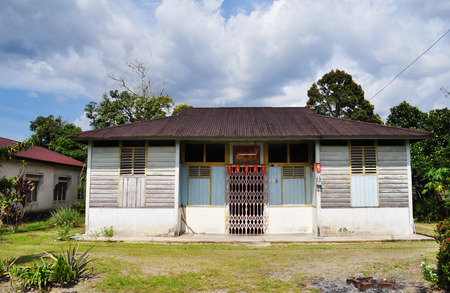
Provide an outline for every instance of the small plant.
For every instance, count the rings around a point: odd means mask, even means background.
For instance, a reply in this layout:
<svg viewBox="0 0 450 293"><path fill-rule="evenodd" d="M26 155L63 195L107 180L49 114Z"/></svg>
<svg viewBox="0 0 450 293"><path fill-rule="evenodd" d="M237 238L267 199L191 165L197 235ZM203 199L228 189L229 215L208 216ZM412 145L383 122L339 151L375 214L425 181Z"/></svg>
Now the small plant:
<svg viewBox="0 0 450 293"><path fill-rule="evenodd" d="M437 283L438 279L438 277L436 273L436 269L430 265L428 263L427 259L425 258L424 262L421 263L422 272L424 277L426 280L435 284Z"/></svg>
<svg viewBox="0 0 450 293"><path fill-rule="evenodd" d="M74 227L78 227L83 221L83 216L75 209L69 206L63 206L51 212L49 221L52 225L56 226L58 230L58 234L61 240L66 241L68 240L68 236L70 229Z"/></svg>
<svg viewBox="0 0 450 293"><path fill-rule="evenodd" d="M63 241L65 241L69 240L68 236L71 228L70 226L57 226L59 239Z"/></svg>
<svg viewBox="0 0 450 293"><path fill-rule="evenodd" d="M63 206L51 212L49 221L51 225L59 226L63 226L78 227L83 221L83 216L74 208L70 206Z"/></svg>
<svg viewBox="0 0 450 293"><path fill-rule="evenodd" d="M50 265L41 257L41 264L36 263L26 267L18 268L12 268L11 273L15 275L19 279L22 290L26 291L31 288L38 289L39 292L43 292L43 290L47 291L49 283L49 278L51 274L51 269Z"/></svg>
<svg viewBox="0 0 450 293"><path fill-rule="evenodd" d="M58 256L56 261L52 267L51 275L50 276L50 280L53 282L57 282L59 283L62 288L64 284L64 282L69 282L75 279L75 273L74 273L72 268L68 263L61 253Z"/></svg>
<svg viewBox="0 0 450 293"><path fill-rule="evenodd" d="M4 277L10 275L10 271L15 262L17 258L13 260L6 259L4 260L0 259L0 281L4 280Z"/></svg>
<svg viewBox="0 0 450 293"><path fill-rule="evenodd" d="M106 227L101 228L101 232L102 236L109 238L111 238L115 235L114 234L113 226L108 227L110 228Z"/></svg>
<svg viewBox="0 0 450 293"><path fill-rule="evenodd" d="M85 274L87 270L87 265L93 260L88 260L88 252L95 246L92 246L85 251L84 253L77 257L78 252L79 244L77 246L72 248L70 244L68 251L64 252L62 248L60 255L63 256L68 265L70 266L74 274L73 279L77 279L81 277ZM55 261L58 261L59 256L53 253L45 253Z"/></svg>

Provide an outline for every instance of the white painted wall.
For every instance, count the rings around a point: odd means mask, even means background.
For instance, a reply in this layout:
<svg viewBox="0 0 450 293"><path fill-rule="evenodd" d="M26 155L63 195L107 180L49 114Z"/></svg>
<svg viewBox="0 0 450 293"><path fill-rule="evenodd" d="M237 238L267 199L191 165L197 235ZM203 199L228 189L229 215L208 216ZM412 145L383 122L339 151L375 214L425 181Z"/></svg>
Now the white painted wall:
<svg viewBox="0 0 450 293"><path fill-rule="evenodd" d="M315 233L316 221L316 207L269 207L269 217L268 234L302 233Z"/></svg>
<svg viewBox="0 0 450 293"><path fill-rule="evenodd" d="M90 236L94 232L99 232L101 228L107 227L108 228L112 226L114 231L114 236L177 236L178 231L177 230L178 223L174 219L175 209L153 208L98 208L90 207L89 212L89 221L88 225L89 229L85 232Z"/></svg>
<svg viewBox="0 0 450 293"><path fill-rule="evenodd" d="M187 207L184 209L184 213L186 220L187 224L197 233L221 233L219 234L227 233L225 230L225 222L226 218L225 213L225 207ZM186 233L191 233L190 229L186 229Z"/></svg>
<svg viewBox="0 0 450 293"><path fill-rule="evenodd" d="M322 236L340 236L363 235L410 235L409 208L376 208L357 208L321 209L320 230Z"/></svg>
<svg viewBox="0 0 450 293"><path fill-rule="evenodd" d="M48 211L63 205L69 205L77 200L77 192L76 187L78 184L81 168L75 167L71 167L62 165L29 161L25 168L25 175L33 176L38 174L41 178L37 191L37 201L27 206L26 211L31 213ZM55 179L55 175L62 177L70 177L71 179L69 183L65 201L53 201L54 186L58 183ZM0 177L13 177L18 175L22 166L19 160L10 160L3 163L3 168L0 168Z"/></svg>

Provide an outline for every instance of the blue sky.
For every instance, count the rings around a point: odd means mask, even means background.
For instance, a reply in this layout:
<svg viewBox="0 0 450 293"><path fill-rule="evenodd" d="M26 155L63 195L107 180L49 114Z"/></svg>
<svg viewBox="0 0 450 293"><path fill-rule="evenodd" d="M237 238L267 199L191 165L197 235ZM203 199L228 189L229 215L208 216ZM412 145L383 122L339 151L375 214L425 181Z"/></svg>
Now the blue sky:
<svg viewBox="0 0 450 293"><path fill-rule="evenodd" d="M247 0L137 0L133 1L83 0L2 0L0 4L0 137L20 140L30 136L29 123L38 116L59 115L87 130L90 122L84 117L84 106L92 101L99 101L104 93L120 87L107 77L107 73L126 74L126 62L143 61L150 69L150 76L156 85L164 84L165 91L178 103L187 103L196 106L306 106L308 88L323 75L333 69L343 70L351 74L357 83L361 85L369 99L410 63L421 54L450 28L450 2L446 0L373 1ZM390 108L405 100L424 111L450 106L450 98L446 98L440 88L450 88L450 33L381 93L371 100L376 112L385 120Z"/></svg>

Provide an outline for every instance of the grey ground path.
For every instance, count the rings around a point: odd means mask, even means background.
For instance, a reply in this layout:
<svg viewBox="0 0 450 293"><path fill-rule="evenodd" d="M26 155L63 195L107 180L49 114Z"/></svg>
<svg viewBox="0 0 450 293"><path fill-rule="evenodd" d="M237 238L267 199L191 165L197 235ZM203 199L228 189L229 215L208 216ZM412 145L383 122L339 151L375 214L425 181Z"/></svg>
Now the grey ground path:
<svg viewBox="0 0 450 293"><path fill-rule="evenodd" d="M137 242L146 243L216 243L239 244L253 244L286 243L313 243L366 242L401 241L434 241L434 238L417 234L397 236L369 236L335 237L320 237L310 234L278 234L255 236L245 236L221 234L202 234L186 234L176 237L166 237L162 236L152 237L143 236L137 237L132 236L122 237L119 235L109 239L102 237L95 238L83 235L81 238L87 241L111 241L135 243Z"/></svg>

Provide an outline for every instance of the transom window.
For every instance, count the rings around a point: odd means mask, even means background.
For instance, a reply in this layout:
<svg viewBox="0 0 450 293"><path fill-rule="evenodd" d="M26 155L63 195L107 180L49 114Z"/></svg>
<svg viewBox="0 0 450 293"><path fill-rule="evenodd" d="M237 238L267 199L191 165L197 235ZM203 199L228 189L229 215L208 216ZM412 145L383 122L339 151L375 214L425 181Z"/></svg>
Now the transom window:
<svg viewBox="0 0 450 293"><path fill-rule="evenodd" d="M225 163L225 144L192 144L184 144L184 162L189 163Z"/></svg>
<svg viewBox="0 0 450 293"><path fill-rule="evenodd" d="M277 143L273 144L268 144L268 163L307 163L309 160L309 151L308 144L304 143Z"/></svg>

